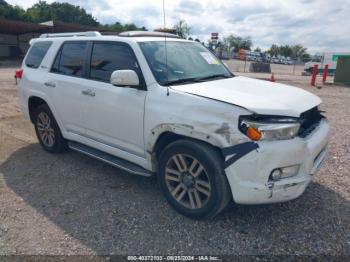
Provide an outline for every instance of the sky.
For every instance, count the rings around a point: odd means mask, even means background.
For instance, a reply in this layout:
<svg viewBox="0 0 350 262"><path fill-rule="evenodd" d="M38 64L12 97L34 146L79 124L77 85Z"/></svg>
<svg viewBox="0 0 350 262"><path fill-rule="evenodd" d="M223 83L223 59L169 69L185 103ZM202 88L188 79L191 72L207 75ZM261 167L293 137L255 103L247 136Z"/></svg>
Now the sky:
<svg viewBox="0 0 350 262"><path fill-rule="evenodd" d="M251 36L254 46L264 49L270 48L271 44L300 44L308 48L308 52L339 51L350 51L350 0L224 0L165 0L166 27L171 27L180 19L184 19L191 28L191 34L193 38L198 38L202 41L209 40L211 32L218 32L220 37L232 34L245 37ZM117 21L124 23L134 23L139 26L146 26L147 29L152 30L163 26L163 0L157 0L148 1L144 0L57 0L61 2L66 2L83 7L101 23L113 23ZM25 8L32 6L38 0L6 0L10 4L17 4ZM54 0L46 0L50 3Z"/></svg>

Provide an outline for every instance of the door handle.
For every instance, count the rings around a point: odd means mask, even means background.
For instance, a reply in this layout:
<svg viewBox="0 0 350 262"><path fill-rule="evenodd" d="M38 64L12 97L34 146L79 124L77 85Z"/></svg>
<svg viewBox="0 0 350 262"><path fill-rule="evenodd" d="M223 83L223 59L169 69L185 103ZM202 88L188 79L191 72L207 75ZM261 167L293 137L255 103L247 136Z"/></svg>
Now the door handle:
<svg viewBox="0 0 350 262"><path fill-rule="evenodd" d="M55 88L56 86L56 84L55 83L50 81L51 82L46 82L43 84L47 87Z"/></svg>
<svg viewBox="0 0 350 262"><path fill-rule="evenodd" d="M86 90L83 90L82 93L84 95L93 96L91 97L95 96L95 92L94 92L90 89Z"/></svg>

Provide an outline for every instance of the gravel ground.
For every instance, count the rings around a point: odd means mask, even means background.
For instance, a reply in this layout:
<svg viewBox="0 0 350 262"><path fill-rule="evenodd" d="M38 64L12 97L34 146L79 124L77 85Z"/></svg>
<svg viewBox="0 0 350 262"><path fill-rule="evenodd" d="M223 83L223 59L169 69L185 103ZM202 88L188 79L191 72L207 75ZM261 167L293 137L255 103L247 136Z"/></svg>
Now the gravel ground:
<svg viewBox="0 0 350 262"><path fill-rule="evenodd" d="M321 89L310 88L307 84L310 78L291 75L276 75L277 80L304 88L320 96L324 101L322 108L326 113L332 127L332 139L330 145L330 154L323 167L304 194L297 200L280 204L257 206L242 206L232 204L212 221L195 221L184 217L175 212L166 202L161 193L154 178L137 177L88 157L71 151L60 155L52 155L44 152L37 143L31 124L23 118L18 110L15 87L13 83L13 68L2 67L0 72L0 255L27 254L33 255L44 254L56 255L131 254L153 255L160 254L243 254L256 255L350 255L350 180L349 176L350 158L350 89L337 86L325 86ZM228 61L231 68L235 70L234 62ZM254 77L263 78L267 76L247 74Z"/></svg>

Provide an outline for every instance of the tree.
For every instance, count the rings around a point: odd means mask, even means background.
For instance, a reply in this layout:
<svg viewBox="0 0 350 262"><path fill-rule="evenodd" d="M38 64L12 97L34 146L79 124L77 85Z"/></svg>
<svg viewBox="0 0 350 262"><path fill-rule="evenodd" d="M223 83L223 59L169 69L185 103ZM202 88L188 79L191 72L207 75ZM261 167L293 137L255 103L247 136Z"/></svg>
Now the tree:
<svg viewBox="0 0 350 262"><path fill-rule="evenodd" d="M311 58L310 54L306 53L301 56L301 60L304 62L308 62L312 59Z"/></svg>
<svg viewBox="0 0 350 262"><path fill-rule="evenodd" d="M165 33L176 34L176 30L173 28L158 28L154 29L154 32L161 32Z"/></svg>
<svg viewBox="0 0 350 262"><path fill-rule="evenodd" d="M306 51L308 49L300 45L290 45L292 46L287 45L283 45L279 46L275 44L273 44L268 51L269 54L273 56L277 56L279 55L287 57L291 57L294 59L300 59L306 55L307 54Z"/></svg>
<svg viewBox="0 0 350 262"><path fill-rule="evenodd" d="M123 32L124 30L124 26L119 22L115 22L114 24L106 25L104 26L107 28L113 31L119 32Z"/></svg>
<svg viewBox="0 0 350 262"><path fill-rule="evenodd" d="M82 7L72 5L68 3L64 3L54 2L51 4L49 4L45 1L40 1L31 7L27 9L26 13L29 20L33 22L42 22L50 20L58 20L63 21L69 23L73 23L90 26L100 26L99 22L90 14L87 14L85 9L81 8Z"/></svg>
<svg viewBox="0 0 350 262"><path fill-rule="evenodd" d="M180 37L184 39L188 39L187 38L190 34L191 29L186 22L187 21L180 19L177 24L176 23L174 27L176 31L176 34Z"/></svg>
<svg viewBox="0 0 350 262"><path fill-rule="evenodd" d="M280 47L275 44L273 44L267 52L268 53L272 56L276 56L279 55L280 49L278 48Z"/></svg>
<svg viewBox="0 0 350 262"><path fill-rule="evenodd" d="M261 49L258 47L257 46L254 50L254 52L258 52L261 53Z"/></svg>
<svg viewBox="0 0 350 262"><path fill-rule="evenodd" d="M217 49L218 47L220 51L229 51L230 47L230 45L228 39L226 37L222 37L224 38L218 40L217 47Z"/></svg>
<svg viewBox="0 0 350 262"><path fill-rule="evenodd" d="M230 49L234 48L234 52L238 52L239 49L251 50L252 45L252 41L250 37L245 37L235 36L231 34L225 38L225 42L226 42Z"/></svg>
<svg viewBox="0 0 350 262"><path fill-rule="evenodd" d="M124 25L119 22L115 22L114 24L108 25L104 25L104 28L117 32L132 31L136 31L134 30L141 31L147 31L147 30L144 26L142 27L138 27L134 24L133 23L129 24L124 24Z"/></svg>
<svg viewBox="0 0 350 262"><path fill-rule="evenodd" d="M13 6L6 3L5 1L1 0L0 3L0 17L3 18L14 20L17 20L28 21L28 19L26 15L26 11L22 8L19 6Z"/></svg>
<svg viewBox="0 0 350 262"><path fill-rule="evenodd" d="M52 4L49 4L45 1L40 1L31 7L26 10L18 6L13 6L7 3L3 0L0 0L0 17L13 20L17 20L33 22L38 23L51 20L57 20L69 23L74 23L83 25L100 27L114 31L119 32L137 30L146 31L147 29L143 26L139 27L132 23L128 24L122 24L116 21L114 24L102 26L92 15L87 13L86 10L78 6L73 5L66 3L53 2Z"/></svg>
<svg viewBox="0 0 350 262"><path fill-rule="evenodd" d="M295 45L290 48L292 49L291 56L296 59L297 59L301 58L306 55L306 52L307 48L302 47L304 46L299 45Z"/></svg>
<svg viewBox="0 0 350 262"><path fill-rule="evenodd" d="M288 45L281 45L279 48L279 54L282 56L287 57L291 57L293 52L292 47Z"/></svg>

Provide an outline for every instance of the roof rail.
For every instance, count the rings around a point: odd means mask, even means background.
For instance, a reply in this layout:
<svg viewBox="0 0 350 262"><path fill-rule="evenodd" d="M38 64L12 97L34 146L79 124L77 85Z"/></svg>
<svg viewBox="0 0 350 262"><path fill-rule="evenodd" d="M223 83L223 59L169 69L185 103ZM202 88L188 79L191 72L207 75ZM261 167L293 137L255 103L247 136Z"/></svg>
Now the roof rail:
<svg viewBox="0 0 350 262"><path fill-rule="evenodd" d="M85 36L89 37L94 36L100 36L101 34L97 31L88 31L86 32L77 32L59 33L48 33L42 34L41 33L40 38L59 37L70 37Z"/></svg>
<svg viewBox="0 0 350 262"><path fill-rule="evenodd" d="M127 31L119 34L119 36L124 37L162 37L175 38L179 38L179 36L174 34L168 33L158 32L140 31Z"/></svg>

